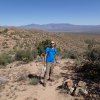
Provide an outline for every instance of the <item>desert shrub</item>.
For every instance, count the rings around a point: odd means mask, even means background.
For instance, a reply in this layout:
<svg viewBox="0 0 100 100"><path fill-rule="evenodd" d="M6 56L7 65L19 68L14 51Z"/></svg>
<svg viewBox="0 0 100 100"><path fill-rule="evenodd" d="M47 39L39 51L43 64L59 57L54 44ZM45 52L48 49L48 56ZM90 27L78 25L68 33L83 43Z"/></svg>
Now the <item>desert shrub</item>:
<svg viewBox="0 0 100 100"><path fill-rule="evenodd" d="M61 54L61 58L64 59L64 58L77 59L78 58L78 54L77 51L71 50L64 50Z"/></svg>
<svg viewBox="0 0 100 100"><path fill-rule="evenodd" d="M36 58L38 54L38 51L36 49L31 51L33 56L33 58L37 59Z"/></svg>
<svg viewBox="0 0 100 100"><path fill-rule="evenodd" d="M49 39L45 40L41 42L37 45L38 54L41 55L45 53L46 46L47 47L49 47L51 42L51 40L47 40Z"/></svg>
<svg viewBox="0 0 100 100"><path fill-rule="evenodd" d="M61 50L58 46L57 48L57 55L60 56L62 51Z"/></svg>
<svg viewBox="0 0 100 100"><path fill-rule="evenodd" d="M87 50L85 53L86 59L88 59L88 60L93 62L96 61L100 60L100 48L92 48L91 50Z"/></svg>
<svg viewBox="0 0 100 100"><path fill-rule="evenodd" d="M0 65L6 65L12 62L12 59L10 55L8 54L3 54L5 53L1 54L0 55Z"/></svg>
<svg viewBox="0 0 100 100"><path fill-rule="evenodd" d="M100 75L100 47L96 46L98 45L95 41L95 44L93 40L89 41L91 42L88 41L87 49L84 53L84 57L83 61L84 59L84 64L78 68L78 72L81 72L82 73L84 77L94 79L98 78Z"/></svg>
<svg viewBox="0 0 100 100"><path fill-rule="evenodd" d="M87 45L89 47L87 49L89 50L96 46L96 45L100 43L93 39L88 39L84 41Z"/></svg>
<svg viewBox="0 0 100 100"><path fill-rule="evenodd" d="M8 32L8 29L6 27L3 32L6 33Z"/></svg>
<svg viewBox="0 0 100 100"><path fill-rule="evenodd" d="M90 40L90 41L89 43L89 39L88 42L85 42L88 44L86 52L85 50L85 55L84 55L86 59L92 62L99 61L100 61L100 45L98 46L97 47L98 43L94 40Z"/></svg>
<svg viewBox="0 0 100 100"><path fill-rule="evenodd" d="M9 29L5 28L1 31L0 32L2 34L7 33L9 31L7 30Z"/></svg>
<svg viewBox="0 0 100 100"><path fill-rule="evenodd" d="M76 65L76 68L78 68L83 65L84 65L84 62L85 60L82 53L79 57L78 55L78 57L75 61Z"/></svg>
<svg viewBox="0 0 100 100"><path fill-rule="evenodd" d="M7 42L8 41L6 41L2 43L3 48L5 48L5 49L10 47L8 46Z"/></svg>
<svg viewBox="0 0 100 100"><path fill-rule="evenodd" d="M33 60L34 54L35 53L31 50L18 50L15 55L15 60L27 62L27 63Z"/></svg>
<svg viewBox="0 0 100 100"><path fill-rule="evenodd" d="M35 76L31 78L30 84L33 85L37 85L40 81L39 77Z"/></svg>
<svg viewBox="0 0 100 100"><path fill-rule="evenodd" d="M25 69L21 70L19 70L19 71L16 75L16 80L17 82L22 81L28 80L27 79L27 75L29 72Z"/></svg>
<svg viewBox="0 0 100 100"><path fill-rule="evenodd" d="M89 63L86 63L78 69L78 72L82 72L83 77L91 79L95 80L93 79L98 79L100 75L100 62L91 63L93 62Z"/></svg>
<svg viewBox="0 0 100 100"><path fill-rule="evenodd" d="M26 80L26 76L24 72L23 74L19 74L19 78L18 76L17 82Z"/></svg>

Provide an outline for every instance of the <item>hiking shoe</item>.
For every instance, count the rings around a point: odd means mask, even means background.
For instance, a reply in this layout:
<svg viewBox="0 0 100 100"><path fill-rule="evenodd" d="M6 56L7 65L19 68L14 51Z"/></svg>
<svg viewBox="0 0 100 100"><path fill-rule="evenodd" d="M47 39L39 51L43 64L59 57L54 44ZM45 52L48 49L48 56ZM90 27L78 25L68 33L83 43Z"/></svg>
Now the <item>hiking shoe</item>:
<svg viewBox="0 0 100 100"><path fill-rule="evenodd" d="M46 83L43 83L43 86L46 87Z"/></svg>
<svg viewBox="0 0 100 100"><path fill-rule="evenodd" d="M54 82L54 79L49 79L50 82Z"/></svg>

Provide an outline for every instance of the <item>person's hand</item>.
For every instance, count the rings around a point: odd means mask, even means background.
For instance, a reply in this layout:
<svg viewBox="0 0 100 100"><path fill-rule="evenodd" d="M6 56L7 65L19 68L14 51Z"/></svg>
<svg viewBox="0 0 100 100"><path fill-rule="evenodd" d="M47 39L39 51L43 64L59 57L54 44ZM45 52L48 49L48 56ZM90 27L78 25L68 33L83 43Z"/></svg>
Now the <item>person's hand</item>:
<svg viewBox="0 0 100 100"><path fill-rule="evenodd" d="M44 63L44 67L46 67L46 63Z"/></svg>
<svg viewBox="0 0 100 100"><path fill-rule="evenodd" d="M56 61L55 64L56 65L59 63Z"/></svg>
<svg viewBox="0 0 100 100"><path fill-rule="evenodd" d="M59 64L58 60L57 62L56 60L56 64Z"/></svg>

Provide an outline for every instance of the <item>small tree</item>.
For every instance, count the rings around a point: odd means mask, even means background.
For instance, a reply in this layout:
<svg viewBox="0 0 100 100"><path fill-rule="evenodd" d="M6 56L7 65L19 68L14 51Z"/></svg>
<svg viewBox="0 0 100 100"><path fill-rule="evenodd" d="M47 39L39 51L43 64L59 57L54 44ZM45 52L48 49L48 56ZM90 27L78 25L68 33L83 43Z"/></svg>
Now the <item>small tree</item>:
<svg viewBox="0 0 100 100"><path fill-rule="evenodd" d="M46 47L49 47L51 42L51 40L47 40L49 39L45 40L39 43L37 47L38 53L40 55L44 54L45 52Z"/></svg>

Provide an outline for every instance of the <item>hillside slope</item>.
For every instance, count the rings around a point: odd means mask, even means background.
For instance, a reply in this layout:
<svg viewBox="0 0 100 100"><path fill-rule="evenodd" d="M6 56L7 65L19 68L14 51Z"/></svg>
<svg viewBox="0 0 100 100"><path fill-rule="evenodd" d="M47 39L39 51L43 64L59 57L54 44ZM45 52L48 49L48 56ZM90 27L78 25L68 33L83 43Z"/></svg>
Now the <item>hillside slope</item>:
<svg viewBox="0 0 100 100"><path fill-rule="evenodd" d="M60 47L62 51L64 49L70 49L68 50L72 49L77 51L81 51L85 49L86 45L84 42L86 40L90 39L94 39L98 41L100 41L100 35L97 35L93 34L95 35L85 34L76 34L66 33L68 34L62 33L50 33L45 31L37 30L30 30L32 29L28 30L15 28L10 28L6 29L0 29L0 52L6 52L16 50L18 48L23 48L27 47L25 48L35 49L39 42L44 40L49 39L55 41L57 45L57 47Z"/></svg>

